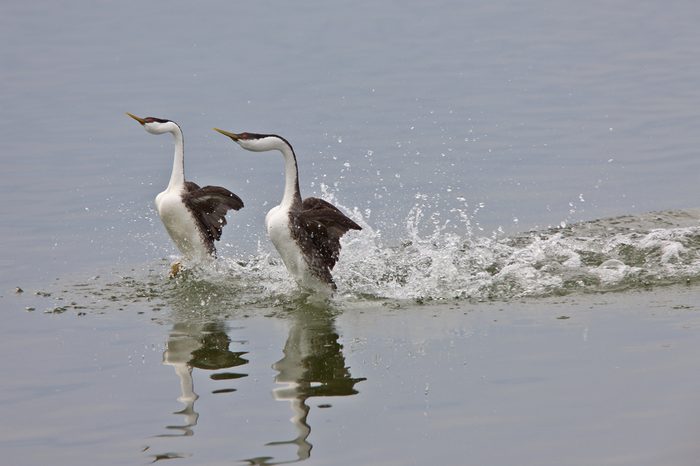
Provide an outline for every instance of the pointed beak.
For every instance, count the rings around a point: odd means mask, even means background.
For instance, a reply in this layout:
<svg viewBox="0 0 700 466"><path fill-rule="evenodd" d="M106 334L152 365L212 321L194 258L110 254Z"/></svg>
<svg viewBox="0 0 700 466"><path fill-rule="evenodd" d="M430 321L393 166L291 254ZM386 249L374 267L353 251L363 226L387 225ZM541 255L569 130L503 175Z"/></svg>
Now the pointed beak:
<svg viewBox="0 0 700 466"><path fill-rule="evenodd" d="M234 141L238 141L240 139L240 135L217 128L213 128L213 130L218 132L230 138Z"/></svg>
<svg viewBox="0 0 700 466"><path fill-rule="evenodd" d="M137 121L142 125L143 125L146 123L145 119L139 117L132 114L128 112L125 113L132 118Z"/></svg>

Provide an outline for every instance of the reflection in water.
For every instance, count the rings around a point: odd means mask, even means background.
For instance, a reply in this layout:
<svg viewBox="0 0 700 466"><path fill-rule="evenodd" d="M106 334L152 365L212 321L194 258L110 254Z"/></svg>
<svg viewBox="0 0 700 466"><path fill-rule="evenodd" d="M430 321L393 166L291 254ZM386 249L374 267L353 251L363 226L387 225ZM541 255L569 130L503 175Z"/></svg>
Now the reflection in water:
<svg viewBox="0 0 700 466"><path fill-rule="evenodd" d="M172 366L180 380L181 396L177 400L185 405L183 409L174 414L180 414L184 416L184 425L180 426L167 426L168 429L176 429L182 431L182 435L187 436L193 435L192 427L196 425L198 418L198 413L194 411L194 403L198 399L198 395L194 391L194 385L192 375L192 367L189 363L193 351L200 347L200 342L185 332L183 328L187 324L179 323L174 325L173 329L170 333L166 348L163 357L163 364ZM164 434L163 436L174 436L177 434Z"/></svg>
<svg viewBox="0 0 700 466"><path fill-rule="evenodd" d="M183 409L175 413L184 416L184 424L179 426L167 426L168 429L181 431L181 434L165 434L160 437L175 436L193 436L192 428L197 424L199 414L194 409L194 404L199 396L195 393L192 372L193 368L209 370L214 370L234 367L246 364L247 360L242 357L246 352L233 352L229 350L230 340L224 322L192 323L187 321L175 323L169 336L163 359L163 364L173 366L180 380L181 396L177 400L185 405ZM245 374L214 374L213 379L229 379L245 377Z"/></svg>
<svg viewBox="0 0 700 466"><path fill-rule="evenodd" d="M180 425L170 425L165 428L176 433L158 435L157 437L185 437L194 435L193 427L197 425L199 415L195 410L195 403L199 396L194 390L194 383L192 375L193 368L208 370L216 370L245 365L248 361L242 357L246 352L233 352L228 349L231 341L227 333L227 328L224 322L218 321L203 322L199 319L194 321L183 320L174 324L168 338L163 358L163 364L172 366L180 381L181 393L177 400L184 404L184 408L174 413L183 416L184 423ZM154 462L167 459L188 457L192 454L168 452L151 456ZM211 379L220 380L236 379L248 375L235 373L214 373ZM222 393L236 390L230 389L216 391Z"/></svg>
<svg viewBox="0 0 700 466"><path fill-rule="evenodd" d="M300 305L292 312L290 329L283 351L284 356L272 366L278 373L274 380L279 386L272 391L276 400L288 401L293 414L291 420L296 430L294 439L265 443L266 448L288 445L296 449L295 453L283 460L268 455L242 460L250 464L265 465L299 462L310 457L312 446L308 439L312 430L307 420L310 410L307 400L312 397L346 396L358 393L354 386L365 378L352 378L345 361L335 324L333 311L325 308ZM199 397L195 390L193 375L194 368L214 372L209 375L211 379L225 383L248 376L247 374L221 370L248 364L248 360L243 357L247 352L234 352L229 349L232 342L224 315L213 310L205 316L187 311L188 305L178 312L177 308L188 302L186 299L172 303L175 322L169 334L162 364L172 366L179 379L181 393L177 400L185 406L174 414L182 416L183 423L167 426L168 433L156 437L190 437L195 435L195 428L200 420L195 405ZM170 451L152 455L153 462L168 459L190 457L194 453L174 452ZM237 390L228 385L211 393L231 393ZM209 295L212 290L204 290Z"/></svg>
<svg viewBox="0 0 700 466"><path fill-rule="evenodd" d="M323 396L346 396L358 393L354 386L365 378L352 378L342 352L342 345L338 342L339 336L335 328L333 316L327 309L297 309L284 349L284 357L272 366L279 372L275 379L276 383L284 385L273 390L275 399L289 401L293 415L290 419L297 431L297 436L293 440L269 442L268 446L289 445L296 445L296 458L291 460L278 461L271 457L259 457L246 460L249 464L266 465L288 463L302 461L310 457L312 446L307 440L311 432L311 428L307 421L310 408L307 402L307 398Z"/></svg>

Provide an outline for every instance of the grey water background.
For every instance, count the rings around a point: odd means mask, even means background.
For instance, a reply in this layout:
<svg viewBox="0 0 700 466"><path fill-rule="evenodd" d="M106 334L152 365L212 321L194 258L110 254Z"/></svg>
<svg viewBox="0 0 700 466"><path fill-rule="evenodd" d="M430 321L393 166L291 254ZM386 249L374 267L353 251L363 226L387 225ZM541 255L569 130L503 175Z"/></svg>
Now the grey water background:
<svg viewBox="0 0 700 466"><path fill-rule="evenodd" d="M463 197L473 210L483 203L475 218L487 233L499 227L514 231L586 219L696 206L698 184L696 159L700 69L696 4L679 2L671 9L657 2L577 4L573 2L402 4L276 4L150 4L6 2L2 7L2 169L3 267L10 267L19 279L28 276L52 277L57 269L88 270L93 266L160 257L167 239L154 215L151 198L167 183L171 162L171 141L142 135L124 111L178 120L185 133L187 176L201 184L224 185L241 195L248 205L225 232L228 254L251 252L261 237L261 214L278 199L282 182L280 161L272 155L242 153L210 130L214 125L228 129L279 133L291 140L299 156L304 194L318 194L319 182L335 183L343 205L373 210L375 226L391 237L401 238L404 219L417 194L425 194L439 210L447 210Z"/></svg>
<svg viewBox="0 0 700 466"><path fill-rule="evenodd" d="M15 464L130 464L172 458L192 464L232 464L250 457L255 465L303 458L318 464L388 464L463 463L470 456L476 463L575 464L692 464L698 427L687 407L697 405L698 382L692 356L697 353L696 288L598 298L575 296L564 301L415 307L401 303L352 303L332 312L299 316L284 298L281 308L192 311L207 289L183 292L154 278L154 301L163 293L165 303L124 299L124 281L116 284L115 303L97 315L89 305L78 314L45 315L41 292L57 281L79 284L109 269L121 277L145 268L161 274L174 251L151 205L168 181L172 160L172 141L147 134L123 113L174 119L185 131L186 176L199 183L225 186L243 197L247 207L229 219L219 254L242 260L270 247L263 233L263 215L279 199L284 178L278 155L245 153L210 129L215 126L234 131L274 132L289 138L298 153L303 194L320 195L324 183L346 209L357 208L389 247L405 241L407 217L418 203L431 221L467 235L455 209L468 211L473 236L503 235L600 218L697 207L700 83L700 8L693 2L537 2L201 2L4 2L0 7L0 195L3 374L3 452ZM185 390L190 372L199 401Z"/></svg>

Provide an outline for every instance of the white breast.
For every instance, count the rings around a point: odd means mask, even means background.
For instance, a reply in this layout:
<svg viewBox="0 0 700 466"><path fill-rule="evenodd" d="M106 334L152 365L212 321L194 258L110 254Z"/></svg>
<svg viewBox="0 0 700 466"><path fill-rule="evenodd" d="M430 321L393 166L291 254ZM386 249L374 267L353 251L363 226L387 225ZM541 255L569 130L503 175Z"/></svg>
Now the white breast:
<svg viewBox="0 0 700 466"><path fill-rule="evenodd" d="M280 208L282 206L276 206L267 213L266 218L266 226L269 237L280 255L289 273L295 280L299 286L313 291L322 292L328 292L330 289L329 285L319 279L311 272L306 259L301 249L295 240L291 236L288 210Z"/></svg>
<svg viewBox="0 0 700 466"><path fill-rule="evenodd" d="M155 200L155 204L160 217L169 235L177 247L186 259L198 261L206 260L211 258L201 233L194 218L182 201L181 195L181 191L169 191L167 190L160 193Z"/></svg>

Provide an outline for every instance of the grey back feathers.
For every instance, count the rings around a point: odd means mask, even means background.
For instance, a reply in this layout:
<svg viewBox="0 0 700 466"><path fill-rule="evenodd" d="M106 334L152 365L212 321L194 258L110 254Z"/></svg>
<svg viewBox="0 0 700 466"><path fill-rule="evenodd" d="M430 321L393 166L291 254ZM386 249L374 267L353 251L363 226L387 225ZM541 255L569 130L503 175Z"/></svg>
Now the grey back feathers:
<svg viewBox="0 0 700 466"><path fill-rule="evenodd" d="M331 272L338 259L341 248L340 239L348 230L362 230L360 226L349 218L333 205L321 199L311 197L303 200L300 209L293 209L289 211L291 236L299 245L308 261L310 268L321 279L335 288Z"/></svg>
<svg viewBox="0 0 700 466"><path fill-rule="evenodd" d="M207 186L200 188L196 183L189 181L185 181L185 190L182 199L187 209L191 212L198 224L199 228L203 235L206 244L212 254L215 252L214 241L220 239L223 227L227 224L225 216L229 210L239 210L244 207L242 200L235 194L225 188L216 186Z"/></svg>

